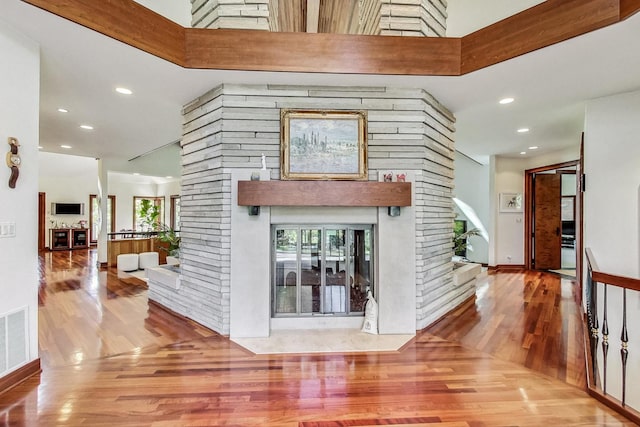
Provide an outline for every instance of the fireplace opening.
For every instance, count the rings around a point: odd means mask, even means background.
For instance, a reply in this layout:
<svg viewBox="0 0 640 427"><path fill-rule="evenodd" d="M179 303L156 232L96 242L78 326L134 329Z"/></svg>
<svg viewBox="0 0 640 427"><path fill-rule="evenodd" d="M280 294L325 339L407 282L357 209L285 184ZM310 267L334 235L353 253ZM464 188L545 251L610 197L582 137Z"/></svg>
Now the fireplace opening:
<svg viewBox="0 0 640 427"><path fill-rule="evenodd" d="M373 225L275 225L272 229L272 317L294 317L331 315L336 316L363 316L368 290L375 294L373 257Z"/></svg>

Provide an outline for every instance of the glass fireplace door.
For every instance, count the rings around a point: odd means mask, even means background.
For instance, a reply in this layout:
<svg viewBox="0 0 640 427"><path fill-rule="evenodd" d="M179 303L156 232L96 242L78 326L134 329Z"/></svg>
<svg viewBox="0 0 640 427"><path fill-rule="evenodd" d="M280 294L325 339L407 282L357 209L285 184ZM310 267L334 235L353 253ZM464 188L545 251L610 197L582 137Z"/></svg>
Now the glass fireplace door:
<svg viewBox="0 0 640 427"><path fill-rule="evenodd" d="M372 289L372 261L373 235L371 226L275 226L273 232L273 288L272 309L274 316L355 315L363 315L367 290Z"/></svg>

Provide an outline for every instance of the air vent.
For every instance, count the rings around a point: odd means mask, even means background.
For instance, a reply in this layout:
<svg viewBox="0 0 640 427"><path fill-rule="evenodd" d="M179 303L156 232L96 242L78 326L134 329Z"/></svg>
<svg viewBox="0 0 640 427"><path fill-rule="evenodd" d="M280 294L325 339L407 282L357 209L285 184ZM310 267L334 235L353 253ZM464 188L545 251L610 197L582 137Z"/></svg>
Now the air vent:
<svg viewBox="0 0 640 427"><path fill-rule="evenodd" d="M6 371L11 371L27 362L27 357L28 353L27 348L27 307L20 310L0 316L0 378Z"/></svg>

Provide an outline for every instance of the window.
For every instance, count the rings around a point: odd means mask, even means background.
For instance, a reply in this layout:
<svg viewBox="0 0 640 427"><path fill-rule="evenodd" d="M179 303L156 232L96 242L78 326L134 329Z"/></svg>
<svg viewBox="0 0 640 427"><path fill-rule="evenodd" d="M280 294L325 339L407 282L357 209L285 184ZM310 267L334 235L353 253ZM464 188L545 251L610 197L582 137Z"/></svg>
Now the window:
<svg viewBox="0 0 640 427"><path fill-rule="evenodd" d="M97 243L101 223L100 218L101 212L98 200L97 195L91 193L89 203L89 219L90 239L90 243ZM109 195L107 201L107 209L106 228L107 232L115 232L116 208L116 195Z"/></svg>
<svg viewBox="0 0 640 427"><path fill-rule="evenodd" d="M133 218L134 230L139 231L151 231L163 222L164 214L164 197L150 197L134 196L133 201Z"/></svg>
<svg viewBox="0 0 640 427"><path fill-rule="evenodd" d="M272 304L274 316L306 316L330 314L335 315L363 315L368 291L374 292L372 277L373 251L372 226L278 226L274 228L273 267L273 291Z"/></svg>
<svg viewBox="0 0 640 427"><path fill-rule="evenodd" d="M170 228L177 231L180 227L180 195L172 195L170 199L171 204L170 209Z"/></svg>

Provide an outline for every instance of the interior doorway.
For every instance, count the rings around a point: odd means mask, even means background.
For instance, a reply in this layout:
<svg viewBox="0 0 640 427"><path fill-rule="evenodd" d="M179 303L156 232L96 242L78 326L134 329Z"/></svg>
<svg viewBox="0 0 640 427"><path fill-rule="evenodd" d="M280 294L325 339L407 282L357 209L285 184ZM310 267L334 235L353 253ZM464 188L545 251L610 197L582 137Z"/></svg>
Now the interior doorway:
<svg viewBox="0 0 640 427"><path fill-rule="evenodd" d="M576 224L581 223L581 213L579 205L576 201L579 190L578 174L579 160L542 167L525 171L525 231L526 235L525 244L525 266L530 269L549 270L576 277L576 266L578 265L579 241L581 237L577 231Z"/></svg>

